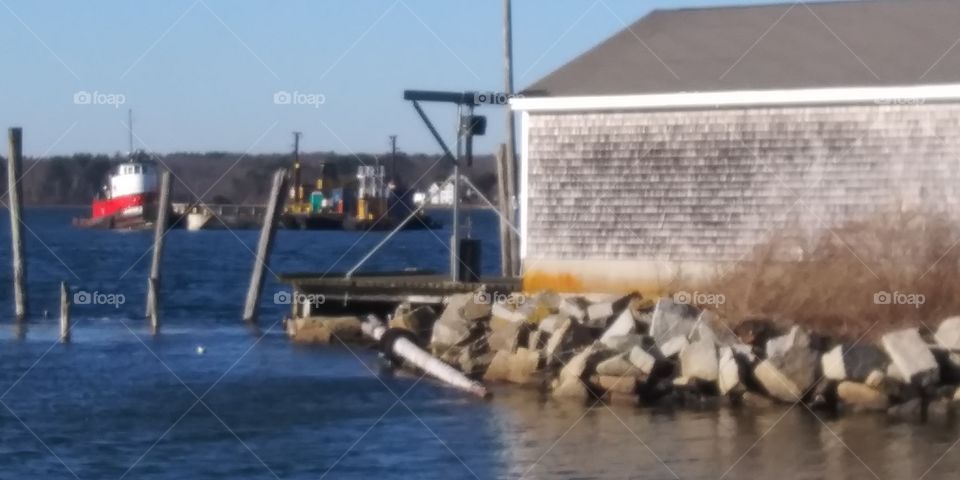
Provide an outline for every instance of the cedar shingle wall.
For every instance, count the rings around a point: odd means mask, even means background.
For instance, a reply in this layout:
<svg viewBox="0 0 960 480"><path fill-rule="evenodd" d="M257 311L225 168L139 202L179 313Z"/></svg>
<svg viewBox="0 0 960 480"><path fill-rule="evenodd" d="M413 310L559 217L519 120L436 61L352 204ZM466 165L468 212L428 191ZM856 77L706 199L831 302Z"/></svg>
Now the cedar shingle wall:
<svg viewBox="0 0 960 480"><path fill-rule="evenodd" d="M891 207L924 205L960 213L960 104L933 104L929 105L876 105L663 112L531 113L529 127L529 191L528 258L581 259L595 258L681 261L727 261L740 259L756 242L785 225L833 225Z"/></svg>

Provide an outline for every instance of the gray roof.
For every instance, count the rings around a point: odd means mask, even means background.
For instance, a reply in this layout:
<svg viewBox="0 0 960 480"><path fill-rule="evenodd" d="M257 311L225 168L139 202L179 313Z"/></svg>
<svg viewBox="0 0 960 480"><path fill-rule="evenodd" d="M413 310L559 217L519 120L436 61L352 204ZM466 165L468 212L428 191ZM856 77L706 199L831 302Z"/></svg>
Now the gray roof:
<svg viewBox="0 0 960 480"><path fill-rule="evenodd" d="M527 88L524 94L555 96L601 95L764 89L932 84L960 82L960 0L874 0L819 3L791 3L772 5L655 11Z"/></svg>

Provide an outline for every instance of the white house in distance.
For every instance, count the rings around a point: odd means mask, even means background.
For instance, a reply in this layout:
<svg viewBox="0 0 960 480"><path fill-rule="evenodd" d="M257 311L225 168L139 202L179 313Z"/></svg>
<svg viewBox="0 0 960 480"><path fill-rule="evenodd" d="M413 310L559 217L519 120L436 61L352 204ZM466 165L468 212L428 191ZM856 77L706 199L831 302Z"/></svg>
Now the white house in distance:
<svg viewBox="0 0 960 480"><path fill-rule="evenodd" d="M425 192L416 192L413 197L414 203L418 205L437 206L452 206L454 197L453 184L451 183L440 184L435 182L430 185Z"/></svg>
<svg viewBox="0 0 960 480"><path fill-rule="evenodd" d="M880 0L655 11L532 85L510 103L521 115L520 227L525 289L570 291L660 291L678 277L694 282L749 254L751 248L788 223L823 228L897 208L925 207L960 212L960 0L884 1Z"/></svg>

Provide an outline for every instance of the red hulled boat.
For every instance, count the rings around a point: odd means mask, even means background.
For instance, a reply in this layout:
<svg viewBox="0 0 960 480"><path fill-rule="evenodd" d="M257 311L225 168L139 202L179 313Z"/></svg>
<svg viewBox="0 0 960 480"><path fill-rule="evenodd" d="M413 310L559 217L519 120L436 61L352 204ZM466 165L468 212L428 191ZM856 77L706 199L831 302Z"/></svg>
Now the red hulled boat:
<svg viewBox="0 0 960 480"><path fill-rule="evenodd" d="M74 223L78 226L96 228L116 228L127 229L148 227L156 216L158 195L158 178L156 166L151 162L138 159L134 155L130 161L118 164L111 169L104 184L92 203L90 218L76 219Z"/></svg>

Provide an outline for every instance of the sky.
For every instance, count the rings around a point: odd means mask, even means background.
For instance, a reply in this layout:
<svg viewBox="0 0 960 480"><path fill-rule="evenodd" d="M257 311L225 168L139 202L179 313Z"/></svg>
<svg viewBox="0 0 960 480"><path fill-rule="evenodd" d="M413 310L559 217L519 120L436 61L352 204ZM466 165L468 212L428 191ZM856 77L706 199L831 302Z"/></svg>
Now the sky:
<svg viewBox="0 0 960 480"><path fill-rule="evenodd" d="M294 130L303 132L302 147L305 151L384 152L389 148L388 135L397 134L400 151L434 153L440 150L401 92L406 89L503 92L502 0L0 0L0 126L24 128L24 151L27 156L127 151L126 110L133 109L137 147L156 153L214 151L262 153L289 151ZM740 0L514 0L514 67L516 87L520 90L655 9L772 2ZM505 136L503 107L490 107L477 110L489 118L487 135L476 142L476 152L491 153ZM449 144L453 143L456 108L435 103L426 107Z"/></svg>

